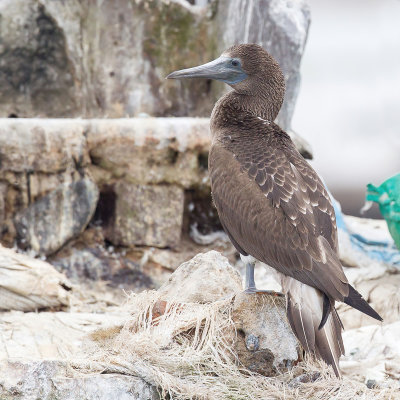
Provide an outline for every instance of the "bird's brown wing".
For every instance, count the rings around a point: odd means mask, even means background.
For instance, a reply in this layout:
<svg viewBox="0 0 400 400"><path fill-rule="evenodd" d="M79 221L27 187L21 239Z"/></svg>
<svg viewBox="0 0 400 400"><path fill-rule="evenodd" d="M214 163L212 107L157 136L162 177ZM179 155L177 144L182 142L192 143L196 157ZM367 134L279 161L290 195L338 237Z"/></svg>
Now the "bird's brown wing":
<svg viewBox="0 0 400 400"><path fill-rule="evenodd" d="M287 135L282 132L276 135L259 135L257 148L227 138L225 142L216 141L211 148L209 163L213 198L219 214L222 224L238 249L273 267L280 272L318 289L333 299L343 301L349 292L347 281L336 253L337 241L334 212L329 197L319 177L295 149Z"/></svg>

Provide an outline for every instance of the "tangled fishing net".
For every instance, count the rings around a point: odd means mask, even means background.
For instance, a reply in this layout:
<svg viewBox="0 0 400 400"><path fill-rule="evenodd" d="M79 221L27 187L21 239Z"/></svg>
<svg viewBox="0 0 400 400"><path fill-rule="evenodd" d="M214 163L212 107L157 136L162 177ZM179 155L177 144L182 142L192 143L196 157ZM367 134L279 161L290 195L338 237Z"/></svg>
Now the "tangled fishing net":
<svg viewBox="0 0 400 400"><path fill-rule="evenodd" d="M103 373L121 373L127 375L138 376L158 388L162 398L173 399L235 400L304 399L334 399L338 400L359 399L400 399L400 392L393 388L368 389L363 383L345 377L341 380L337 379L329 368L323 364L307 359L299 363L288 372L280 373L272 378L249 372L239 361L233 345L238 338L232 316L233 297L206 304L165 302L156 291L147 291L140 294L130 296L125 307L129 313L129 317L123 325L97 331L92 334L85 353L90 355L87 365L101 367Z"/></svg>

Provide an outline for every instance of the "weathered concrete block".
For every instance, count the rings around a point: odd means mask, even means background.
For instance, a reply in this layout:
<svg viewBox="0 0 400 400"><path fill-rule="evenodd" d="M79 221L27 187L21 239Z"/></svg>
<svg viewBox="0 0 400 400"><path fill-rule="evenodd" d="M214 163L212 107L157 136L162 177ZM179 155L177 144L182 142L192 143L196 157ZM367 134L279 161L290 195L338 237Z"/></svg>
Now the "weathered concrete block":
<svg viewBox="0 0 400 400"><path fill-rule="evenodd" d="M177 245L180 239L183 219L184 194L182 189L173 185L140 185L130 184L122 181L114 184L110 197L114 203L111 206L113 210L113 214L106 223L105 232L105 237L115 244L127 246L136 245L143 245L159 247L172 247Z"/></svg>
<svg viewBox="0 0 400 400"><path fill-rule="evenodd" d="M8 172L13 173L39 173L52 174L85 166L90 163L89 155L84 134L87 128L87 121L68 119L59 120L29 119L3 119L0 125L0 171L3 175Z"/></svg>
<svg viewBox="0 0 400 400"><path fill-rule="evenodd" d="M137 118L135 119L101 120L91 120L87 135L87 143L92 163L91 170L97 184L110 184L113 180L122 178L126 181L133 183L146 184L171 183L187 188L200 186L207 183L207 162L210 143L209 124L209 119L177 118Z"/></svg>
<svg viewBox="0 0 400 400"><path fill-rule="evenodd" d="M91 219L95 211L98 199L99 193L97 186L87 177L76 182L62 185L17 214L14 220L19 242L21 246L33 249L35 252L48 255L58 250L70 239L83 231Z"/></svg>

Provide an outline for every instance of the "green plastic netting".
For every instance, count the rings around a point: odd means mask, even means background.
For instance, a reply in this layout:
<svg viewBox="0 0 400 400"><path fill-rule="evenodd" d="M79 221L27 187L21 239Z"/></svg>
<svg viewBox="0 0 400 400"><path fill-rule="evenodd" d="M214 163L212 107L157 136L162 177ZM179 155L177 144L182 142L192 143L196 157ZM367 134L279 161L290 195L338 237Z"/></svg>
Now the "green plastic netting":
<svg viewBox="0 0 400 400"><path fill-rule="evenodd" d="M367 189L366 200L375 202L379 205L380 211L387 223L389 231L395 242L397 247L400 249L400 173L393 176L385 181L379 186L375 186L371 184L367 184Z"/></svg>

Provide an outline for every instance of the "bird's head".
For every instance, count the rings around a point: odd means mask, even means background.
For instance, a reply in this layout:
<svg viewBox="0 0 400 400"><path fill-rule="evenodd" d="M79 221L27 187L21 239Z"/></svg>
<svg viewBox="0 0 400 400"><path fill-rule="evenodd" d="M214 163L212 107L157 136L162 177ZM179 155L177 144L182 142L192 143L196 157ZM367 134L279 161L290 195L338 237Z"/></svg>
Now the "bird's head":
<svg viewBox="0 0 400 400"><path fill-rule="evenodd" d="M267 85L270 89L276 86L276 90L284 89L284 77L278 64L271 55L260 46L256 44L241 44L235 45L223 52L220 57L208 63L196 67L180 70L173 72L165 78L170 79L197 78L213 79L225 82L239 92L244 94L253 95L258 95Z"/></svg>

